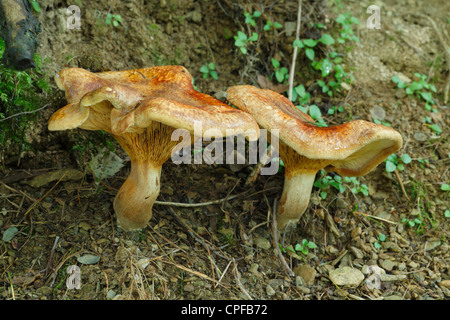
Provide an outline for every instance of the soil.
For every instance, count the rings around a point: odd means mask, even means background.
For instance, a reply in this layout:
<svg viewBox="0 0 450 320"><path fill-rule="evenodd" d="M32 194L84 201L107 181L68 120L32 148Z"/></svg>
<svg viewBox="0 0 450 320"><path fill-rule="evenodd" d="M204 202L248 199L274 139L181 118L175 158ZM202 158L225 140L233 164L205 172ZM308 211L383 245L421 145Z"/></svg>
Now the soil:
<svg viewBox="0 0 450 320"><path fill-rule="evenodd" d="M67 29L67 2L42 0L36 16L42 25L38 54L45 59L44 70L53 89L52 94L41 98L50 105L41 112L41 121L29 127L28 139L35 149L19 153L13 148L4 155L0 188L0 228L3 235L11 226L19 229L12 239L0 241L0 298L21 300L36 299L163 299L167 300L204 299L240 300L247 299L289 300L384 299L427 299L444 300L450 298L449 249L449 218L443 214L449 208L449 192L440 189L449 180L450 150L448 140L448 106L443 101L449 72L441 39L450 44L448 16L450 2L435 0L424 1L410 0L400 4L395 1L340 1L342 8L334 2L303 1L301 38L319 38L324 31L310 26L322 22L331 34L336 26L333 22L340 13L349 12L361 22L355 33L360 41L349 47L339 47L344 54L344 67L355 76L350 90L344 90L331 99L320 92L312 79L313 72L304 53L298 56L295 83L304 83L329 125L360 119L372 121L379 115L403 135L404 145L397 155L409 154L413 160L397 173L388 173L383 162L372 173L357 179L369 188L368 196L329 189L326 199L320 198L320 190L314 186L308 209L296 227L277 234L277 243L272 228L273 202L280 197L283 184L283 170L274 176L259 176L251 187L245 187L245 181L255 166L203 165L176 165L169 161L163 165L161 202L198 203L238 196L216 204L188 207L159 203L147 228L139 232L128 233L117 227L112 201L130 170L129 159L113 138L103 133L78 129L61 132L49 132L46 127L50 114L66 104L63 93L54 85L53 75L65 67L80 67L92 71L119 70L177 64L185 66L192 74L199 91L218 96L229 87L238 84L262 85L261 79L272 79L271 57L276 57L284 67L291 65L295 35L282 29L263 34L246 57L234 45L233 35L246 28L242 12L263 11L262 19L297 23L297 1L262 1L257 5L245 0L231 1L158 0L150 1L71 1L81 9L81 29ZM395 74L412 79L416 71L427 76L437 89L435 96L438 113L429 113L419 99L403 94L390 79ZM100 181L95 179L89 164L105 147L123 160L121 171ZM381 7L381 29L366 29L367 7L373 3ZM288 248L279 258L277 246L293 248L304 239L317 244L307 255L292 253ZM219 80L201 78L200 66L214 61ZM81 270L81 287L73 290L69 283L73 264ZM359 281L340 284L333 275L343 271L347 277L356 274ZM439 136L422 120L430 116L443 130ZM105 22L108 13L121 15L122 21L117 27ZM344 112L328 115L327 110L333 106L344 106ZM377 287L370 286L378 274L374 270L385 273ZM418 13L433 18L440 30L435 30L430 22ZM419 218L421 223L412 227L404 221ZM289 270L282 266L281 259L285 260Z"/></svg>

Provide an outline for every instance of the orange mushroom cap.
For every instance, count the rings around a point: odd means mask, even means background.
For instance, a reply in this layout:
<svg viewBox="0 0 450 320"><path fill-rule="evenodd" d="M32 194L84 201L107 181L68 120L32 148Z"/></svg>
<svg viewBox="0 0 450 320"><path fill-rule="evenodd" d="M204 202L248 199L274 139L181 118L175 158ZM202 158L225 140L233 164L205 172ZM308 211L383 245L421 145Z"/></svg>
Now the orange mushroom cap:
<svg viewBox="0 0 450 320"><path fill-rule="evenodd" d="M402 136L392 128L361 120L352 121L341 125L326 127L317 126L312 118L299 110L285 97L280 94L268 89L260 89L253 86L243 85L231 87L227 91L227 100L240 109L251 114L261 127L269 130L278 129L280 159L284 161L286 178L284 191L280 202L279 215L286 217L280 224L281 228L290 220L298 220L306 208L305 204L291 205L287 202L294 203L308 201L314 177L317 171L323 168L329 171L334 171L345 176L359 176L367 174L390 155L402 147ZM296 184L307 184L307 186L294 185L291 180L298 175L304 175L305 182L296 182ZM298 188L302 191L295 194L286 188ZM301 180L298 176L295 180Z"/></svg>

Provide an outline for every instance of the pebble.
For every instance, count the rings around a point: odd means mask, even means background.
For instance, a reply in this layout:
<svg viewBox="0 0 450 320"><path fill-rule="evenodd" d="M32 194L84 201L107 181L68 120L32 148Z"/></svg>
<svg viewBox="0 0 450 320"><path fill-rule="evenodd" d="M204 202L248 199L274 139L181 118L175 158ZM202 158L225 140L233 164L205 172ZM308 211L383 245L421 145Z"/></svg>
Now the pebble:
<svg viewBox="0 0 450 320"><path fill-rule="evenodd" d="M376 119L380 120L384 120L386 116L386 114L385 110L381 107L377 105L374 106L374 107L370 109L370 113L373 118Z"/></svg>
<svg viewBox="0 0 450 320"><path fill-rule="evenodd" d="M440 285L446 287L446 288L450 288L450 280L444 280L440 282Z"/></svg>
<svg viewBox="0 0 450 320"><path fill-rule="evenodd" d="M258 237L254 239L254 242L256 246L262 249L264 249L266 250L271 248L271 244L269 240L265 238L261 237Z"/></svg>
<svg viewBox="0 0 450 320"><path fill-rule="evenodd" d="M275 291L270 285L267 285L266 289L266 293L268 296L272 296L275 295L276 292Z"/></svg>
<svg viewBox="0 0 450 320"><path fill-rule="evenodd" d="M297 267L293 269L293 271L296 275L301 277L306 285L313 285L315 280L316 272L315 268L312 267L307 265L298 265Z"/></svg>
<svg viewBox="0 0 450 320"><path fill-rule="evenodd" d="M400 274L400 275L382 274L381 273L380 278L381 281L390 282L398 281L406 279L407 276L405 275Z"/></svg>
<svg viewBox="0 0 450 320"><path fill-rule="evenodd" d="M392 270L396 264L396 263L390 260L385 260L381 263L381 267L386 270L388 271L392 271Z"/></svg>
<svg viewBox="0 0 450 320"><path fill-rule="evenodd" d="M339 286L357 286L364 280L364 276L362 272L360 270L345 266L346 267L341 267L334 270L329 273L329 276L333 283L334 283Z"/></svg>

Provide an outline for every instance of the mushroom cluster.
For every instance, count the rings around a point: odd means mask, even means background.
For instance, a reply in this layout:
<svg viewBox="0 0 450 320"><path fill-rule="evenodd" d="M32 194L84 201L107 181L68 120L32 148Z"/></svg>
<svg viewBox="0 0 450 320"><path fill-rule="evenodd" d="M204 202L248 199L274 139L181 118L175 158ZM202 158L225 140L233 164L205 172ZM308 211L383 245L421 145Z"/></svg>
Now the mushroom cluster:
<svg viewBox="0 0 450 320"><path fill-rule="evenodd" d="M55 78L57 86L64 91L69 104L55 112L49 120L48 129L52 131L79 128L90 130L103 130L111 134L129 155L131 162L130 174L118 192L114 200L114 209L120 226L126 231L144 228L152 216L152 207L159 194L161 170L163 164L177 151L183 147L192 144L198 138L221 138L231 135L237 135L250 130L256 133L254 139L259 138L259 126L251 116L212 97L194 90L190 73L183 66L163 66L131 70L94 73L78 68L63 69ZM172 135L176 129L184 129L184 134L177 135L182 141L172 139ZM197 122L201 122L201 133L194 131Z"/></svg>
<svg viewBox="0 0 450 320"><path fill-rule="evenodd" d="M278 227L282 228L291 223L296 223L304 213L308 205L316 173L322 169L335 172L343 176L361 176L367 174L390 155L400 149L402 145L402 136L392 128L361 120L352 121L344 124L330 127L323 127L317 126L312 118L299 110L285 97L273 91L266 89L261 89L247 85L230 87L227 92L227 100L240 109L250 114L257 121L261 128L278 132L279 146L279 156L283 160L285 168L285 178L284 185L276 216Z"/></svg>

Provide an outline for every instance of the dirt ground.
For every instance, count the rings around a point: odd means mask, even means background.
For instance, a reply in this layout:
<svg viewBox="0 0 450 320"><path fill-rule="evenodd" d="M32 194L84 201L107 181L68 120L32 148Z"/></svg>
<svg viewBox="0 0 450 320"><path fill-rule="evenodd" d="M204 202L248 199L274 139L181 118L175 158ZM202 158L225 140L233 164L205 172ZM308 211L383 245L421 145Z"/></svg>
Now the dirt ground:
<svg viewBox="0 0 450 320"><path fill-rule="evenodd" d="M20 153L11 151L5 155L0 173L0 233L14 226L19 232L9 241L0 241L0 299L13 299L145 299L186 300L212 299L233 300L256 299L280 300L395 299L444 300L450 298L449 249L449 218L443 214L449 208L449 192L440 188L449 181L450 149L448 141L449 106L443 103L448 73L442 39L450 46L450 3L437 0L379 1L303 1L301 38L319 38L321 30L310 27L311 23L324 23L327 32L332 32L334 18L347 11L361 22L355 33L359 39L344 55L344 67L355 76L350 88L331 98L325 97L311 79L306 56L299 55L295 82L304 84L330 125L357 119L372 121L379 114L403 135L404 146L396 155L409 154L412 159L403 172L387 173L384 163L358 181L369 188L368 196L330 190L326 200L320 197L318 188L314 186L309 207L296 228L279 234L276 244L272 230L272 206L282 193L283 171L274 176L259 176L250 189L243 186L254 165L247 165L237 168L226 165L175 165L169 160L163 167L160 202L201 203L237 195L232 199L209 205L187 207L155 203L153 216L146 230L130 233L118 229L112 203L130 168L129 158L110 135L78 129L60 132L48 132L47 122L52 113L66 104L63 93L55 87L54 74L65 67L81 67L92 71L123 70L161 65L184 65L192 74L199 91L217 96L231 86L239 84L261 85L259 79L272 76L270 57L277 57L285 67L291 64L295 34L282 29L260 38L253 55L245 57L235 47L232 35L246 28L243 12L263 11L263 19L297 23L297 1L233 1L229 0L71 1L81 9L81 29L66 29L68 1L41 0L37 16L42 25L38 54L45 59L44 70L53 88L52 94L43 98L43 104L52 101L41 113L41 121L29 128L28 139L36 149ZM412 80L416 72L427 75L436 88L437 113L431 114L418 99L403 94L390 79L397 74ZM121 171L97 183L88 164L104 148L112 151L123 160ZM318 245L305 256L293 254L288 249L279 256L278 243L284 248L301 243L304 238ZM366 29L367 8L371 3L381 7L381 29ZM200 66L214 61L219 80L201 78ZM74 264L81 270L81 288L74 289L67 285ZM439 136L422 121L428 115L444 130ZM339 284L332 275L338 271L360 280ZM122 15L118 27L106 23L107 13ZM332 106L343 106L345 111L332 115L325 113ZM422 224L411 227L403 221L421 218ZM430 17L438 27L437 32L429 20L418 14ZM374 280L381 279L379 286L373 287ZM281 259L285 260L289 270L282 266Z"/></svg>

